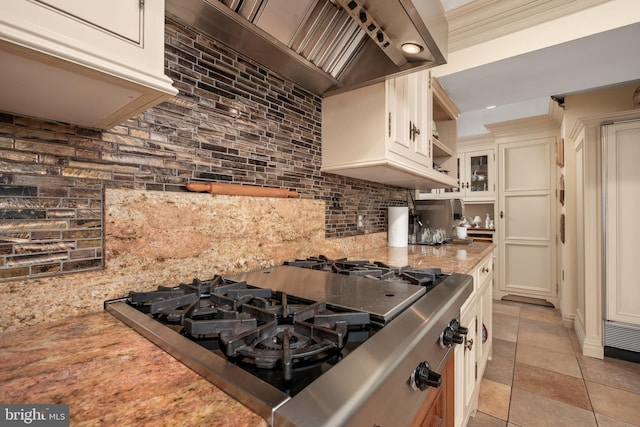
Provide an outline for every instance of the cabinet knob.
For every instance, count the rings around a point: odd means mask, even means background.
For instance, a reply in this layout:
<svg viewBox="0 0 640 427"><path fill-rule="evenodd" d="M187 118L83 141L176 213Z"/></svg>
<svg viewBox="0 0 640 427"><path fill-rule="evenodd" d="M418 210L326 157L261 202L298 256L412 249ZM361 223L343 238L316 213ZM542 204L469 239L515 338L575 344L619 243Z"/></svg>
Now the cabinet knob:
<svg viewBox="0 0 640 427"><path fill-rule="evenodd" d="M488 267L484 267L480 270L484 273L488 273L490 271Z"/></svg>
<svg viewBox="0 0 640 427"><path fill-rule="evenodd" d="M464 344L466 349L470 351L472 348L474 343L473 339L467 339L465 344Z"/></svg>

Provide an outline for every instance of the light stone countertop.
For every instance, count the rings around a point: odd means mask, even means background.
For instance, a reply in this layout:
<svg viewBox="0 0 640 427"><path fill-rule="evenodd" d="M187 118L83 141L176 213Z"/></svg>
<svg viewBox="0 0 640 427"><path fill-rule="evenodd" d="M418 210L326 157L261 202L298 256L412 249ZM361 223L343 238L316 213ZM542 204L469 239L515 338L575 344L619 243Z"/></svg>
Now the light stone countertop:
<svg viewBox="0 0 640 427"><path fill-rule="evenodd" d="M382 247L368 250L350 255L349 259L365 259L371 261L379 261L395 267L409 265L413 268L441 268L443 272L453 272L467 274L471 272L477 264L493 251L495 244L483 242L474 242L468 245L462 244L453 244L449 243L441 246L411 245L405 248Z"/></svg>
<svg viewBox="0 0 640 427"><path fill-rule="evenodd" d="M4 404L70 404L70 425L77 426L113 425L194 426L268 426L264 420L106 312L100 312L60 320L0 334L0 401ZM347 258L375 260L398 266L410 264L413 268L439 267L446 271L468 273L486 256L492 251L495 245L487 243L472 243L471 245L413 246L406 248L394 248L384 247L355 253Z"/></svg>

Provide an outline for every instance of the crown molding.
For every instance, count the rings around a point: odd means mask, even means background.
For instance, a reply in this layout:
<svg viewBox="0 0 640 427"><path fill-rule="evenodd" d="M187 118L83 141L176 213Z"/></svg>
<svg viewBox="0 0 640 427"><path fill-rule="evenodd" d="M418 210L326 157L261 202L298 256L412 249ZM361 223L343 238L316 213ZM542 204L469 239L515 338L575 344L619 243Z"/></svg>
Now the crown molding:
<svg viewBox="0 0 640 427"><path fill-rule="evenodd" d="M465 48L565 16L605 3L611 0L488 0L476 0L444 14L449 24L449 52L451 52Z"/></svg>
<svg viewBox="0 0 640 427"><path fill-rule="evenodd" d="M457 139L457 149L474 147L492 145L494 142L494 136L490 133L485 134L471 136L461 137Z"/></svg>
<svg viewBox="0 0 640 427"><path fill-rule="evenodd" d="M544 134L555 133L559 133L560 129L560 126L556 119L550 115L542 115L532 117L496 123L485 125L495 139L512 137L517 135L537 133Z"/></svg>

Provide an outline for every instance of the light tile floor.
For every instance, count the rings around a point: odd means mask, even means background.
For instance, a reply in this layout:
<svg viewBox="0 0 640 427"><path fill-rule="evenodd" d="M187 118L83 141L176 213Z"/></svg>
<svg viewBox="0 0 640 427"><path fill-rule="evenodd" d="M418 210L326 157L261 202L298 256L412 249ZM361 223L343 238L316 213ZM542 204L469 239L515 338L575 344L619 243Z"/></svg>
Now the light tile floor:
<svg viewBox="0 0 640 427"><path fill-rule="evenodd" d="M481 385L477 413L469 421L468 427L542 427L546 426L561 427L617 427L640 426L640 364L609 358L601 360L584 356L580 353L574 331L563 326L559 311L552 308L516 302L494 301L493 330L493 355L487 366Z"/></svg>

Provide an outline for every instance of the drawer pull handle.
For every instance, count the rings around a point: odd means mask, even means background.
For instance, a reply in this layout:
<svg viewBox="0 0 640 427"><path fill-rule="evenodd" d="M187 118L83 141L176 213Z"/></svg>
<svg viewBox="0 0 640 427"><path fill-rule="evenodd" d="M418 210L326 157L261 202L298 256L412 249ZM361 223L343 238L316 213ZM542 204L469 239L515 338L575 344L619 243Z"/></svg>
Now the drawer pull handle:
<svg viewBox="0 0 640 427"><path fill-rule="evenodd" d="M488 267L484 267L480 270L484 273L488 273L490 271Z"/></svg>

